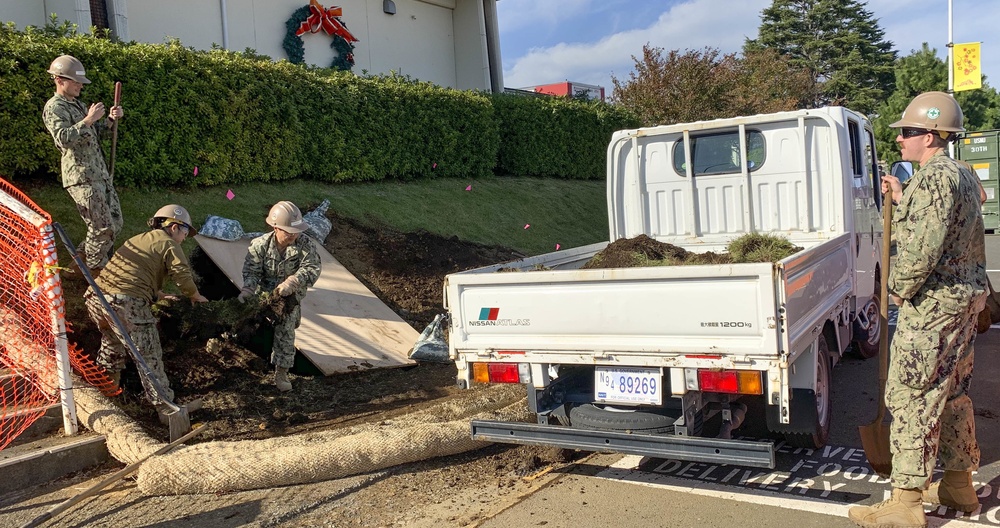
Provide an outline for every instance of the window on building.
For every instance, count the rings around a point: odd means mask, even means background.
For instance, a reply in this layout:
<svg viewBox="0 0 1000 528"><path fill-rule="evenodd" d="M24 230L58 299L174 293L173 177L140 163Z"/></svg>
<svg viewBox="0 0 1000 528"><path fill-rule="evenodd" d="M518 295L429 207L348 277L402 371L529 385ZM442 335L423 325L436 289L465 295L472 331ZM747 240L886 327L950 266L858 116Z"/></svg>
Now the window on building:
<svg viewBox="0 0 1000 528"><path fill-rule="evenodd" d="M693 175L705 175L741 172L741 160L739 135L738 131L734 131L700 136L690 135ZM759 131L747 130L746 135L747 160L749 171L756 171L764 164L766 156L766 148L763 134ZM682 139L675 143L673 153L673 163L675 171L682 176L686 175L684 140Z"/></svg>
<svg viewBox="0 0 1000 528"><path fill-rule="evenodd" d="M93 26L102 29L109 29L109 20L106 0L89 0L91 15L91 22Z"/></svg>

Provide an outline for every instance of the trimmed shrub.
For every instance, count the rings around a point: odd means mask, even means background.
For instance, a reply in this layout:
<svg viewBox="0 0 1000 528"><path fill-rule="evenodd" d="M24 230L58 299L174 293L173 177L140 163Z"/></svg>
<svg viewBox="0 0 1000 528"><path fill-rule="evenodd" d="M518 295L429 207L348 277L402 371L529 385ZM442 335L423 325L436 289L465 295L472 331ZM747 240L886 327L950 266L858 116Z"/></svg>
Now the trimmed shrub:
<svg viewBox="0 0 1000 528"><path fill-rule="evenodd" d="M493 173L589 179L604 177L606 147L614 130L636 126L637 122L615 106L562 99L506 96L448 89L394 74L362 78L350 73L273 61L249 50L241 53L224 50L196 51L175 41L166 44L120 43L77 33L68 24L17 31L11 23L0 28L0 175L14 178L34 174L59 174L59 154L41 120L42 108L55 89L45 69L60 54L73 54L85 64L90 81L80 97L87 104L99 101L111 105L114 81L121 81L125 116L119 125L115 167L116 182L133 187L194 186L307 178L331 182L438 177L482 177ZM104 140L105 152L110 153L110 138Z"/></svg>

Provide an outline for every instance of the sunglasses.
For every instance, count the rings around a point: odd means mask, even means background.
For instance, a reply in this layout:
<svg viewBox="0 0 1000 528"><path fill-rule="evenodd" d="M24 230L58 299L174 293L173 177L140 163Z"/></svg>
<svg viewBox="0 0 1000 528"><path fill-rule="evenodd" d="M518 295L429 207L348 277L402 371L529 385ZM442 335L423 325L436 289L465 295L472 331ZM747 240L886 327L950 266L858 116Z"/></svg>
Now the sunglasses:
<svg viewBox="0 0 1000 528"><path fill-rule="evenodd" d="M932 131L930 130L915 128L901 128L900 135L904 138L911 138L923 135L932 133Z"/></svg>

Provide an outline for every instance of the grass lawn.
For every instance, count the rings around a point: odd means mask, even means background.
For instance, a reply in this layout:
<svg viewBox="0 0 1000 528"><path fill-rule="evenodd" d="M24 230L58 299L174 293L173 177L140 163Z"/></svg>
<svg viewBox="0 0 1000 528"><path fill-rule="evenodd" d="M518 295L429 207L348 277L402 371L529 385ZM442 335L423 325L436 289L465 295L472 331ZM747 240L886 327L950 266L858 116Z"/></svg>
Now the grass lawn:
<svg viewBox="0 0 1000 528"><path fill-rule="evenodd" d="M422 230L441 235L484 244L504 246L531 255L555 251L557 243L563 250L608 239L608 227L605 183L601 181L574 181L543 178L492 177L480 179L436 179L405 182L386 182L335 184L300 180L278 183L183 189L150 190L118 188L126 224L115 245L147 229L145 222L154 211L167 203L178 203L187 208L199 227L210 214L240 221L245 232L267 230L264 219L271 205L279 200L291 200L305 212L326 199L330 200L330 211L372 224L382 224L404 232ZM70 198L53 177L49 181L28 180L12 182L64 226L76 245L83 241L84 227ZM184 248L189 252L194 243L188 240ZM232 201L225 195L231 189L234 195Z"/></svg>

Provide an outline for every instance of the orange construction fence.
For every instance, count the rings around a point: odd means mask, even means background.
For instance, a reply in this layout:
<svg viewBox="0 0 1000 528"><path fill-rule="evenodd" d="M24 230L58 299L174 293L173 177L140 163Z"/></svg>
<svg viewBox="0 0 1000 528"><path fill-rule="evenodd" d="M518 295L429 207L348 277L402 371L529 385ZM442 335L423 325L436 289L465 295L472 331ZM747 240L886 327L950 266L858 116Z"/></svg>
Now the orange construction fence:
<svg viewBox="0 0 1000 528"><path fill-rule="evenodd" d="M85 380L109 395L116 394L117 390L101 368L67 340L66 314L58 263L55 235L49 215L9 182L0 178L0 450L7 446L55 404L62 403L65 434L75 434L77 429L72 393L71 367Z"/></svg>

